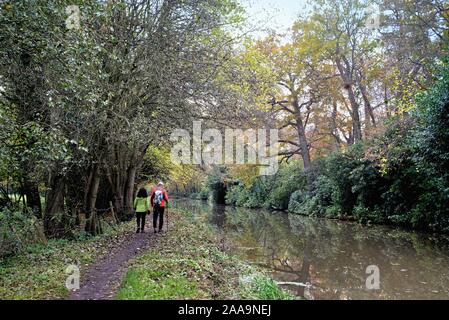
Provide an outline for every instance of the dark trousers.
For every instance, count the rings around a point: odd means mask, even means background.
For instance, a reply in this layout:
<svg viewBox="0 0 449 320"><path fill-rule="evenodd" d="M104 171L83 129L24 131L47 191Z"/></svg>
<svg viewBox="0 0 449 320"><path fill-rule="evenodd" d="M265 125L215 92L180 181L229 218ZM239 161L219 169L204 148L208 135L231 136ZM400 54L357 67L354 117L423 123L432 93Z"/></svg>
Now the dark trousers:
<svg viewBox="0 0 449 320"><path fill-rule="evenodd" d="M159 230L162 230L163 226L164 218L164 207L156 206L154 206L153 215L153 228L156 229L157 227L157 222L159 216Z"/></svg>
<svg viewBox="0 0 449 320"><path fill-rule="evenodd" d="M144 230L145 222L146 212L136 212L137 229Z"/></svg>

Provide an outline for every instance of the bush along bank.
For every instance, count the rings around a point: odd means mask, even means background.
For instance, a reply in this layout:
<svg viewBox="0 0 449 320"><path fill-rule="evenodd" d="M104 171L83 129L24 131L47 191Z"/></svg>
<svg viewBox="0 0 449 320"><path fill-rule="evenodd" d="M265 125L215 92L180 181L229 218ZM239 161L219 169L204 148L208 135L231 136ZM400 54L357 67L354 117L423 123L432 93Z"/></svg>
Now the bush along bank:
<svg viewBox="0 0 449 320"><path fill-rule="evenodd" d="M326 157L315 160L308 180L299 162L295 161L281 165L277 174L269 177L255 177L242 183L242 176L229 174L226 179L233 179L239 182L228 187L226 198L227 204L249 207L262 207L285 210L296 214L345 219L355 219L363 223L393 224L433 232L449 234L449 69L447 60L434 86L426 92L416 97L416 106L410 112L390 120L384 132L376 137L356 144L344 151L336 152Z"/></svg>

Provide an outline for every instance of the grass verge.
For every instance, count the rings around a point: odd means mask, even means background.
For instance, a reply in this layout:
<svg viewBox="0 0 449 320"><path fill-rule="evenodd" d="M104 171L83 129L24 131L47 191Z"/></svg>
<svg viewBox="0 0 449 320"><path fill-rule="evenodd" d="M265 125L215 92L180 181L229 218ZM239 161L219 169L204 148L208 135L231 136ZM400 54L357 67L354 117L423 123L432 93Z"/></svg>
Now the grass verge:
<svg viewBox="0 0 449 320"><path fill-rule="evenodd" d="M110 227L102 235L86 239L72 240L50 240L45 246L44 244L29 246L26 250L13 256L0 258L0 300L31 299L54 299L63 298L68 295L68 291L65 286L65 282L68 275L64 272L68 266L73 264L79 266L81 271L100 257L108 253L111 248L115 246L123 240L127 233L134 230L134 222L130 222Z"/></svg>
<svg viewBox="0 0 449 320"><path fill-rule="evenodd" d="M214 232L206 224L195 222L191 213L178 211L170 213L170 218L177 223L167 234L162 235L158 245L145 254L132 261L116 298L124 300L192 299L293 299L292 295L277 286L275 282L259 269L243 262L220 247L220 240Z"/></svg>

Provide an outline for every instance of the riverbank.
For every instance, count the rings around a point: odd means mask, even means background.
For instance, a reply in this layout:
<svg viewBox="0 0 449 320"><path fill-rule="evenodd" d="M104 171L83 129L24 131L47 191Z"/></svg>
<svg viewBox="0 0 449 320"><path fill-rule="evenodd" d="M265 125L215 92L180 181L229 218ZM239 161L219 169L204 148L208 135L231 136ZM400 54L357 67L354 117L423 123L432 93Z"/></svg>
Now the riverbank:
<svg viewBox="0 0 449 320"><path fill-rule="evenodd" d="M280 288L260 269L243 262L228 252L224 241L209 225L195 221L192 212L179 210L170 212L169 219L177 221L168 233L161 235L160 243L145 254L135 259L131 264L116 298L125 300L146 299L150 300L157 299L290 299L294 297Z"/></svg>
<svg viewBox="0 0 449 320"><path fill-rule="evenodd" d="M0 300L23 299L123 299L127 300L154 299L292 299L291 295L281 289L261 270L246 264L229 254L222 240L208 225L195 223L191 212L170 211L169 220L169 232L156 235L152 233L135 234L134 221L124 223L108 228L104 234L96 237L76 240L52 240L45 244L29 246L24 252L0 259ZM69 265L76 265L80 268L81 280L81 290L70 294L65 284L68 275L65 271Z"/></svg>
<svg viewBox="0 0 449 320"><path fill-rule="evenodd" d="M261 210L266 210L283 214L290 214L305 217L309 217L318 219L322 219L340 222L350 222L359 224L366 227L375 226L393 228L409 232L415 232L430 236L436 239L440 238L442 242L449 243L449 233L437 231L429 228L418 228L408 224L400 223L392 219L376 220L373 215L369 218L355 214L347 215L329 210L329 212L317 211L309 208L305 205L299 204L292 200L291 199L288 206L282 208L276 207L269 207L255 203L248 204L244 203L237 204L236 202L226 202L222 204L216 204L238 209ZM185 198L198 201L208 202L212 200L206 196L200 194L194 193L195 194L183 195L178 196L178 198ZM288 209L292 207L295 209Z"/></svg>

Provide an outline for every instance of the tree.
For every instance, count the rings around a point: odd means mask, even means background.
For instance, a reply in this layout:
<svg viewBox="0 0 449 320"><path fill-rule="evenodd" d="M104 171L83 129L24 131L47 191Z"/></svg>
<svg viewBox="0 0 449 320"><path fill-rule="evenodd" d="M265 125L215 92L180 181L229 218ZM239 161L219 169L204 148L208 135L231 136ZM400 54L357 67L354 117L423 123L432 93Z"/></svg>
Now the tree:
<svg viewBox="0 0 449 320"><path fill-rule="evenodd" d="M26 2L1 3L0 22L2 29L0 56L0 96L2 107L2 113L14 122L7 146L9 153L15 181L19 186L19 191L22 195L26 205L33 211L38 218L42 218L42 209L39 192L39 183L44 167L37 166L37 162L48 158L48 148L42 148L45 143L51 144L52 131L50 127L50 114L47 96L50 86L46 78L50 73L51 63L62 52L61 48L57 46L60 29L56 23L61 17L61 5L44 1L34 0ZM59 147L53 144L49 149ZM34 10L37 6L41 10Z"/></svg>
<svg viewBox="0 0 449 320"><path fill-rule="evenodd" d="M386 88L390 100L396 100L391 105L391 112L398 114L409 111L414 105L414 96L419 92L426 90L432 84L435 65L439 62L440 58L446 54L443 50L444 44L447 40L448 20L448 7L446 1L434 0L400 1L392 0L378 1L383 14L380 32L384 48L385 68L388 81Z"/></svg>
<svg viewBox="0 0 449 320"><path fill-rule="evenodd" d="M366 29L365 24L367 17L367 10L368 5L366 1L343 1L325 0L323 1L317 1L317 5L315 11L311 18L316 20L315 28L311 34L319 39L324 44L326 49L325 58L330 59L334 62L351 107L350 112L352 120L352 142L356 142L362 139L362 127L360 111L360 101L357 90L359 90L365 107L365 117L371 117L373 124L375 123L369 96L366 87L366 77L363 66L369 58L368 54L374 50L375 43Z"/></svg>
<svg viewBox="0 0 449 320"><path fill-rule="evenodd" d="M46 204L44 218L48 235L58 235L84 211L87 218L86 230L91 233L100 232L96 205L113 200L115 208L122 219L131 211L136 179L148 147L152 144L156 145L167 137L172 128L184 126L194 114L201 114L204 109L215 105L192 102L191 96L210 94L215 87L208 84L209 77L214 76L222 61L222 49L232 44L224 30L225 26L239 22L239 7L230 0L186 1L163 0L127 1L84 1L79 3L81 16L80 29L64 29L66 2L49 3L36 0L6 7L2 11L1 24L7 26L2 37L2 63L0 71L2 116L7 115L16 125L9 128L14 132L4 139L13 141L15 128L26 130L32 123L35 132L30 134L30 141L25 141L28 150L53 138L55 151L44 157L41 150L39 156L47 160L45 167L36 171L36 177L28 175L35 159L24 154L25 163L16 165L24 183L35 183L26 198L29 206L36 207L33 198L40 200L37 184L45 184Z"/></svg>

